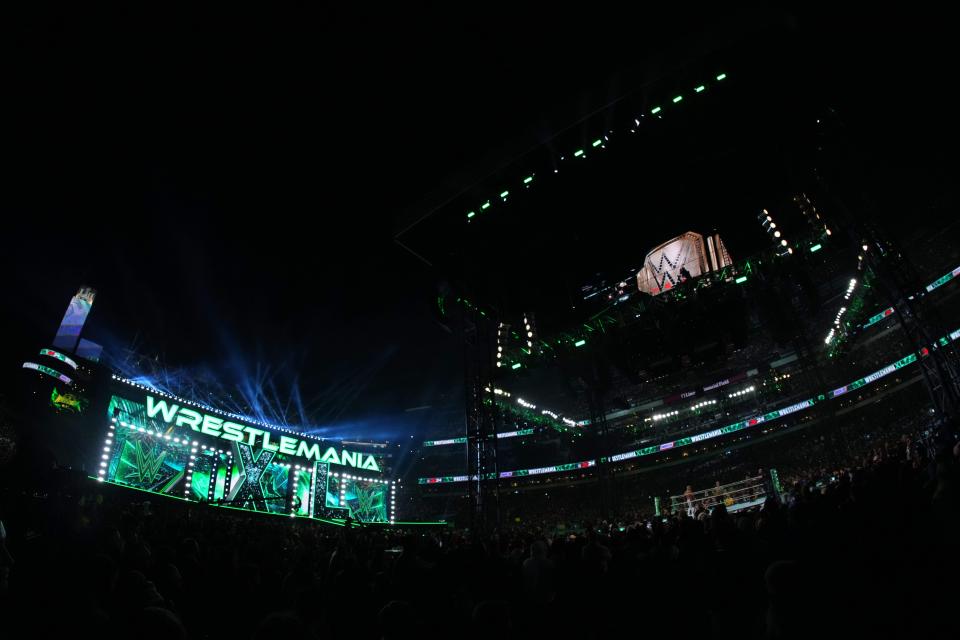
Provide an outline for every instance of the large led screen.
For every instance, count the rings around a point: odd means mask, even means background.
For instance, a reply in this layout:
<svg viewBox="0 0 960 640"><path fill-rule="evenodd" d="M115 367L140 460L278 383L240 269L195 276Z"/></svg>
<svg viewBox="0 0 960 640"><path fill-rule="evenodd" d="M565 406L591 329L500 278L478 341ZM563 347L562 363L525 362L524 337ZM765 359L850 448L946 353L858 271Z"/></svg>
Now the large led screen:
<svg viewBox="0 0 960 640"><path fill-rule="evenodd" d="M363 522L390 522L392 513L392 484L363 469L380 467L375 457L322 444L291 432L278 432L216 417L203 407L187 408L183 402L168 397L162 400L147 392L143 402L114 393L108 405L108 428L99 462L98 480L145 491L215 505L265 513L318 518L350 518Z"/></svg>

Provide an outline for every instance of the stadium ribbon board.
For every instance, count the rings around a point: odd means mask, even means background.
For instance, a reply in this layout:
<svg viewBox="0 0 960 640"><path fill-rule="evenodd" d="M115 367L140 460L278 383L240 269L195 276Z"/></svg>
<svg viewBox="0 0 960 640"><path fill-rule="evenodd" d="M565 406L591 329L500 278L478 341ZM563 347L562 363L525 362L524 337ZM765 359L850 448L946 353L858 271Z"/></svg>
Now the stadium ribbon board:
<svg viewBox="0 0 960 640"><path fill-rule="evenodd" d="M676 448L683 447L733 433L809 409L819 402L833 399L845 394L859 389L914 363L929 354L929 350L925 347L917 354L910 354L866 376L841 387L801 402L709 431L682 438L653 445L640 449L600 458L600 462L615 462L647 456ZM503 472L499 473L500 478L518 477L548 473L558 473L580 468L595 466L596 462L592 460L578 463L572 463L534 469ZM478 480L477 476L457 475L419 478L419 484L439 484L464 482L469 479ZM943 345L960 338L960 328L939 339L938 344ZM493 479L496 474L485 474L484 479ZM720 386L728 381L723 381L713 386Z"/></svg>

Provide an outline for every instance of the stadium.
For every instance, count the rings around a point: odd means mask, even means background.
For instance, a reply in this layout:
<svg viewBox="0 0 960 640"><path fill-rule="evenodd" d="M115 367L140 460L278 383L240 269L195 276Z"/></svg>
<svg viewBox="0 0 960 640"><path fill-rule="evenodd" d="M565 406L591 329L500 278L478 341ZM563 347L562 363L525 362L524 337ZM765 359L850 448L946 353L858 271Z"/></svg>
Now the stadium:
<svg viewBox="0 0 960 640"><path fill-rule="evenodd" d="M0 599L15 635L123 634L162 638L498 638L667 634L685 637L954 637L960 630L951 612L960 510L960 252L949 144L955 131L940 100L920 122L899 122L876 93L886 74L863 66L861 44L898 69L945 57L935 37L909 59L887 47L897 20L845 39L859 21L809 11L662 16L640 27L620 20L559 53L525 11L496 59L470 46L475 31L425 12L413 38L377 28L393 56L349 58L342 69L314 50L309 15L247 25L285 55L239 69L221 53L244 48L198 26L194 54L226 74L211 85L191 54L179 61L194 85L169 92L219 114L234 108L226 77L265 91L236 122L189 116L135 147L132 163L111 152L67 165L22 164L22 182L8 199L15 238L4 261L14 281L0 408ZM118 149L151 118L134 118L121 127L102 121ZM904 83L939 93L933 62ZM302 93L315 65L330 72L318 95ZM346 50L358 21L341 32L334 21L322 31ZM148 99L144 114L159 117L172 105ZM449 71L424 52L435 37ZM101 165L129 179L100 184ZM54 188L38 165L72 188ZM43 244L27 235L56 228Z"/></svg>
<svg viewBox="0 0 960 640"><path fill-rule="evenodd" d="M515 388L485 387L490 405L497 406L503 430L496 433L496 463L501 499L520 502L512 511L523 512L525 499L510 496L550 489L544 496L581 493L577 503L595 503L587 518L601 517L606 509L625 499L631 507L627 521L638 512L647 517L676 509L689 471L659 472L680 463L715 469L712 473L697 472L705 486L739 484L746 469L756 487L743 502L749 507L773 490L782 499L784 482L798 479L787 471L799 466L791 447L826 434L832 439L870 439L871 432L838 435L838 416L854 416L886 406L895 414L899 407L910 407L897 421L912 417L910 429L925 433L936 423L935 413L918 413L904 395L924 403L924 378L920 362L934 350L946 349L960 334L954 327L914 354L890 307L885 308L871 285L872 274L852 265L862 264L862 254L836 247L824 233L799 250L811 253L806 267L814 270L820 309L814 314L802 299L795 310L803 334L822 334L785 349L756 319L747 346L719 345L707 333L703 345L691 345L693 354L679 354L680 367L655 355L657 362L640 364L649 380L637 385L617 370L611 373L607 392L616 408L599 411L581 398L544 405L536 398L536 380L518 380ZM452 518L468 496L454 485L468 483L464 453L470 438L438 435L422 444L419 460L428 474L417 479L433 517ZM729 273L726 283L739 306L758 306L777 273L765 273L758 259L749 268ZM939 313L954 318L948 284L959 271L957 266L932 279L914 295ZM576 349L622 349L624 338L612 324L568 338ZM708 314L715 309L695 309L697 290L686 293L676 314ZM784 454L758 455L753 447L764 444ZM716 290L701 305L716 306ZM661 478L673 476L673 496ZM649 502L639 504L638 490ZM664 488L661 494L649 489L658 485ZM602 423L603 433L589 427ZM700 281L715 290L718 284Z"/></svg>
<svg viewBox="0 0 960 640"><path fill-rule="evenodd" d="M51 347L40 349L36 361L23 362L23 368L33 373L26 387L34 402L32 419L32 450L60 467L86 473L95 481L178 499L278 515L312 518L341 525L348 518L368 524L396 524L396 481L390 475L388 443L362 442L330 442L172 395L153 386L124 378L99 361L102 347L85 352L80 349L81 333L97 293L87 286L75 294Z"/></svg>

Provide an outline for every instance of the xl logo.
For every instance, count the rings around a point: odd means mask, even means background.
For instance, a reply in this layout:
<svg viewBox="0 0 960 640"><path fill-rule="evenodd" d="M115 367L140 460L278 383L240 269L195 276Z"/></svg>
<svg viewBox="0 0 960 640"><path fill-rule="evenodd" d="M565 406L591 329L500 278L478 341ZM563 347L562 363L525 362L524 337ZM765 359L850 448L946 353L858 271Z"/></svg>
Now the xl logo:
<svg viewBox="0 0 960 640"><path fill-rule="evenodd" d="M240 443L236 443L235 448L238 454L242 478L228 497L229 501L241 507L247 507L250 502L255 510L267 510L265 497L260 481L264 473L275 456L275 452L264 449L259 449L259 455L255 457L252 448Z"/></svg>

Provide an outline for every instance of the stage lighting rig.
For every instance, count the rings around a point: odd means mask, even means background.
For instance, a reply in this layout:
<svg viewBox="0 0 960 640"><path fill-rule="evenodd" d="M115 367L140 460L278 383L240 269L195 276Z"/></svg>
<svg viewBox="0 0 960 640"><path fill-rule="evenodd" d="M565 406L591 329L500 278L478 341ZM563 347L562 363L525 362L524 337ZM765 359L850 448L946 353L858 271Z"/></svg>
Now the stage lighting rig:
<svg viewBox="0 0 960 640"><path fill-rule="evenodd" d="M505 349L508 344L510 325L503 322L498 323L496 346L497 350L495 355L496 361L496 367L501 368L505 363Z"/></svg>
<svg viewBox="0 0 960 640"><path fill-rule="evenodd" d="M539 337L537 331L535 317L532 312L527 312L523 314L523 323L525 339L529 353L532 353L534 346Z"/></svg>
<svg viewBox="0 0 960 640"><path fill-rule="evenodd" d="M793 253L788 241L783 235L783 232L778 227L772 216L767 209L763 209L758 216L758 220L761 224L776 247L780 255Z"/></svg>
<svg viewBox="0 0 960 640"><path fill-rule="evenodd" d="M825 233L829 236L831 232L822 216L806 193L801 193L792 199L797 205L808 224L817 232L821 231Z"/></svg>

